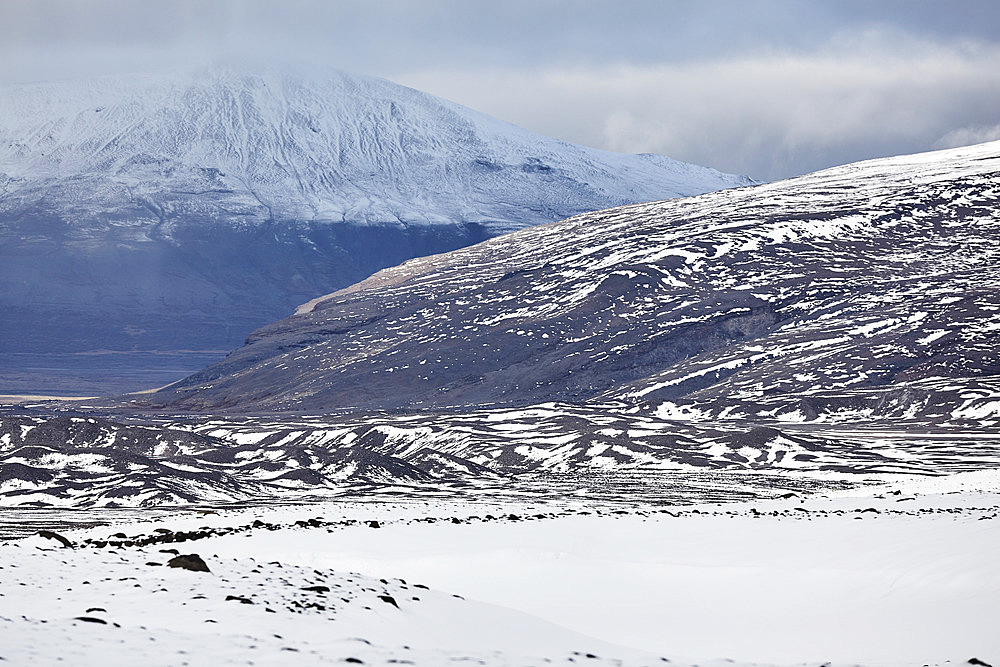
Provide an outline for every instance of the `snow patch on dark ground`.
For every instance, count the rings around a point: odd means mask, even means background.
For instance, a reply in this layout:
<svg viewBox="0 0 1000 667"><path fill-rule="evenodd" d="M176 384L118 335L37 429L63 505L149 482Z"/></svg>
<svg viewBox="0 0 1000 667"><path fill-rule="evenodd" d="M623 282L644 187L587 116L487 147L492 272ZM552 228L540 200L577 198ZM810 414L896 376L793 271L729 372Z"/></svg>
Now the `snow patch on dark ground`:
<svg viewBox="0 0 1000 667"><path fill-rule="evenodd" d="M524 409L401 414L373 412L312 417L260 417L224 418L88 416L66 411L46 415L29 409L0 416L0 496L8 506L106 507L115 508L192 504L224 506L314 501L325 498L364 498L370 495L509 499L582 497L617 503L684 504L772 497L788 492L805 493L841 490L901 478L944 475L994 468L1000 463L1000 439L991 427L970 428L960 423L795 423L772 421L682 419L639 413L621 406L547 404Z"/></svg>

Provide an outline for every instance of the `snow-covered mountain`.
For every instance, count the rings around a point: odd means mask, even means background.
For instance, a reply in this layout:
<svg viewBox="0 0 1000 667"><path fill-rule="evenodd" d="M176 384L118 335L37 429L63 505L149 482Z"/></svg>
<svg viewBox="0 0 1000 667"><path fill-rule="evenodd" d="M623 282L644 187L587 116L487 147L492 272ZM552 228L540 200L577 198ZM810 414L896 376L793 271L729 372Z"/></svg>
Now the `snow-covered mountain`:
<svg viewBox="0 0 1000 667"><path fill-rule="evenodd" d="M235 500L371 492L447 494L477 493L645 498L654 501L722 500L836 489L874 481L995 469L1000 458L1000 365L1000 241L1000 146L999 142L941 152L865 162L768 185L593 213L495 238L473 247L405 263L338 292L306 302L295 315L261 329L223 361L158 393L132 396L124 403L75 403L78 414L55 416L27 408L0 418L0 493L9 504L124 504Z"/></svg>
<svg viewBox="0 0 1000 667"><path fill-rule="evenodd" d="M497 238L476 246L387 269L350 288L307 302L294 316L257 330L245 345L214 366L143 400L147 405L209 411L321 411L346 408L455 408L526 405L544 402L619 401L666 417L720 419L741 417L792 421L877 419L995 426L1000 418L1000 338L1000 142L959 149L854 164L772 184L592 213Z"/></svg>
<svg viewBox="0 0 1000 667"><path fill-rule="evenodd" d="M387 487L394 493L566 495L679 502L723 500L836 489L873 481L994 469L1000 461L1000 268L1000 147L999 143L855 164L778 183L593 213L504 236L467 249L410 262L303 305L296 315L261 329L225 360L158 393L129 397L127 404L74 404L106 416L55 416L25 408L0 418L0 494L10 504L125 504L359 493Z"/></svg>
<svg viewBox="0 0 1000 667"><path fill-rule="evenodd" d="M330 70L313 71L212 68L193 75L115 77L68 83L7 86L0 101L0 153L5 209L75 203L70 222L76 227L159 222L153 233L165 237L190 214L209 220L247 223L273 221L414 225L481 223L492 234L541 223L610 204L685 196L752 182L747 179L653 155L616 154L549 139L428 94L383 80Z"/></svg>
<svg viewBox="0 0 1000 667"><path fill-rule="evenodd" d="M0 324L0 351L75 352L96 350L199 350L232 348L254 327L289 314L298 303L352 283L408 258L446 251L516 229L614 205L688 195L752 183L747 179L653 155L619 155L546 138L438 98L383 80L328 70L215 68L192 74L115 77L76 82L4 86L0 91L0 301L5 316Z"/></svg>

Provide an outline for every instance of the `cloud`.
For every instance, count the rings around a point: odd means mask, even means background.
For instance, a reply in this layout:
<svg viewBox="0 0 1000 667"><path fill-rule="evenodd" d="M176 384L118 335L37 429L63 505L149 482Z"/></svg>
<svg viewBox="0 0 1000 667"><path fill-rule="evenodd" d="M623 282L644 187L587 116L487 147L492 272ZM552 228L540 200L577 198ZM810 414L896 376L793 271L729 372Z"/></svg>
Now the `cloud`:
<svg viewBox="0 0 1000 667"><path fill-rule="evenodd" d="M395 79L452 99L542 133L606 149L625 152L659 152L681 159L770 180L873 156L912 152L994 137L1000 117L1000 46L975 43L942 44L911 41L904 47L894 40L892 49L878 46L878 33L848 39L843 37L812 53L773 54L699 62L599 67L542 67L530 69L441 70L401 73Z"/></svg>
<svg viewBox="0 0 1000 667"><path fill-rule="evenodd" d="M934 146L942 149L1000 140L1000 123L992 126L985 126L963 127L949 132L936 141Z"/></svg>
<svg viewBox="0 0 1000 667"><path fill-rule="evenodd" d="M283 0L1 0L0 5L0 81L34 81L195 66L211 60L253 54L257 59L305 60L383 77L440 95L544 134L609 150L658 153L766 180L869 157L911 152L994 137L1000 117L1000 4L993 0L951 0L947 3L855 0L623 0L614 3L589 0L509 0L498 3L471 3L464 0Z"/></svg>

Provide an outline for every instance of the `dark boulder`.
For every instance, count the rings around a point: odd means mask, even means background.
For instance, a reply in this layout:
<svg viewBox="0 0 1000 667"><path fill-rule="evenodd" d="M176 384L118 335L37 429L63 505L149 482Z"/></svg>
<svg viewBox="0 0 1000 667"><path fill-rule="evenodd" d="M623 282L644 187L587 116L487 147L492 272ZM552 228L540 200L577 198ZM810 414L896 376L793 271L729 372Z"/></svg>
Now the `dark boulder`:
<svg viewBox="0 0 1000 667"><path fill-rule="evenodd" d="M44 530L38 531L38 535L44 538L56 540L61 543L63 547L73 548L73 544L70 540L59 534L52 531Z"/></svg>
<svg viewBox="0 0 1000 667"><path fill-rule="evenodd" d="M180 568L198 572L211 572L203 559L197 554L188 554L186 555L180 555L173 558L168 561L167 566L174 568Z"/></svg>

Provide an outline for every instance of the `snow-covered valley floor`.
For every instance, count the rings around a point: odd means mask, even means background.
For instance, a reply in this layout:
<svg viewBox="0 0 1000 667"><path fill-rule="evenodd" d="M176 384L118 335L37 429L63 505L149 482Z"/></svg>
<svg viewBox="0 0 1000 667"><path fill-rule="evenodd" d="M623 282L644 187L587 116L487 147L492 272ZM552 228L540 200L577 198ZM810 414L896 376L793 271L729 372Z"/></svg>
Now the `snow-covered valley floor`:
<svg viewBox="0 0 1000 667"><path fill-rule="evenodd" d="M584 500L504 503L393 499L156 515L130 523L66 531L72 549L41 535L0 544L0 659L10 664L345 664L629 665L672 664L957 665L972 659L1000 663L1000 566L1000 475L984 471L886 487L860 494L697 506L620 508ZM167 567L172 550L202 557L210 573Z"/></svg>

